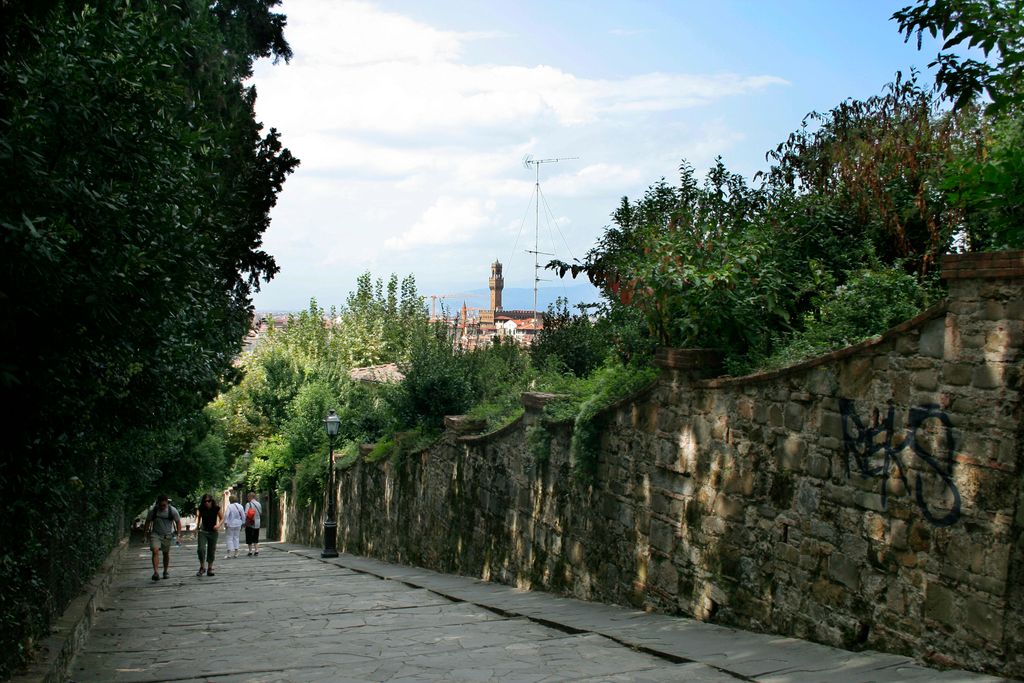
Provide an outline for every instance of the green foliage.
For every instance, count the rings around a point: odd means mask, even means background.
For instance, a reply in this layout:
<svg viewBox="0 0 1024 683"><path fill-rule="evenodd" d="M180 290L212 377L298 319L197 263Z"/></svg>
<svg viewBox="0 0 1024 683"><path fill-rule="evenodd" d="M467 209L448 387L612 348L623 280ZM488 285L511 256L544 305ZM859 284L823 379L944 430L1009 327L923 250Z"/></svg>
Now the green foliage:
<svg viewBox="0 0 1024 683"><path fill-rule="evenodd" d="M274 328L271 333L274 343L263 345L269 357L262 358L262 364L277 375L277 382L288 390L283 394L290 400L305 382L315 379L336 385L344 381L350 366L345 361L347 339L329 322L338 316L335 310L326 311L318 305L316 299L311 299L309 306L297 315L289 315L287 322L282 328ZM258 348L256 356L260 356Z"/></svg>
<svg viewBox="0 0 1024 683"><path fill-rule="evenodd" d="M652 361L658 341L650 332L642 311L634 307L625 305L617 299L613 299L601 305L598 311L599 316L596 324L609 345L613 355L623 364L642 365L648 364Z"/></svg>
<svg viewBox="0 0 1024 683"><path fill-rule="evenodd" d="M289 407L289 417L283 426L282 433L291 453L297 460L312 454L327 452L328 439L323 421L329 410L335 409L339 404L336 390L321 379L302 385Z"/></svg>
<svg viewBox="0 0 1024 683"><path fill-rule="evenodd" d="M398 446L393 438L386 438L376 443L369 453L365 457L365 462L370 463L376 462L386 457L390 457L394 454L398 452Z"/></svg>
<svg viewBox="0 0 1024 683"><path fill-rule="evenodd" d="M573 428L570 449L574 472L578 480L584 483L591 482L596 470L601 430L604 425L605 411L615 403L640 391L657 379L657 370L651 367L626 366L610 362L586 378L567 382L563 380L547 385L544 389L565 395L560 399L550 403L544 407L545 418L552 422L572 422Z"/></svg>
<svg viewBox="0 0 1024 683"><path fill-rule="evenodd" d="M432 428L440 428L445 415L464 414L471 405L474 387L472 377L468 371L465 353L455 347L444 328L438 327L429 334L418 337L411 348L409 361L401 366L405 377L396 396L397 402L396 411L403 425L422 425Z"/></svg>
<svg viewBox="0 0 1024 683"><path fill-rule="evenodd" d="M359 277L356 290L349 295L344 309L326 311L313 299L307 309L289 317L284 327L271 328L264 340L244 359L242 380L213 403L220 417L230 454L236 459L272 435L280 435L288 446L287 473L280 481L290 480L291 474L310 454L327 452L327 440L322 424L327 411L334 408L342 419L338 443L374 441L398 427L396 389L385 386L370 386L349 380L350 363L367 361L394 362L406 355L414 340L427 336L426 315L411 275L400 281L392 274L385 293L385 282L366 273ZM315 486L316 478L304 478L309 487Z"/></svg>
<svg viewBox="0 0 1024 683"><path fill-rule="evenodd" d="M427 449L437 441L441 434L440 430L420 426L412 430L396 435L397 448L391 455L393 464L401 464L405 456L419 453Z"/></svg>
<svg viewBox="0 0 1024 683"><path fill-rule="evenodd" d="M226 2L140 0L110 3L4 2L0 8L0 172L5 180L0 210L0 319L6 345L0 372L0 401L6 406L4 451L0 460L0 515L20 520L17 532L3 534L4 559L0 566L0 679L6 676L89 577L124 526L117 511L150 503L155 485L163 484L185 495L188 487L212 484L228 467L219 434L207 435L199 415L204 405L235 377L231 363L250 324L252 291L278 271L272 257L258 248L278 192L297 163L272 129L264 134L254 116L255 91L245 83L255 56L290 57L273 0L230 0Z"/></svg>
<svg viewBox="0 0 1024 683"><path fill-rule="evenodd" d="M396 411L405 397L400 388L362 384L348 378L353 363L394 362L408 356L415 341L429 336L425 312L412 275L400 281L393 274L386 285L365 272L341 310L326 311L313 299L307 309L289 317L284 326L272 327L255 349L244 357L241 381L213 401L208 408L226 449L227 459L237 463L250 487L287 489L293 482L302 500L313 501L322 497L326 480L328 443L322 420L330 409L336 410L342 421L337 443L354 450L343 456L350 465L361 443L374 442L402 426Z"/></svg>
<svg viewBox="0 0 1024 683"><path fill-rule="evenodd" d="M577 376L586 376L606 360L609 350L608 340L602 327L593 321L587 313L589 307L581 306L578 314L572 314L568 307L568 300L559 296L553 304L549 305L547 313L543 317L543 328L537 335L530 347L530 355L535 366L542 367L551 362L557 362Z"/></svg>
<svg viewBox="0 0 1024 683"><path fill-rule="evenodd" d="M586 273L611 302L606 316L612 336L627 340L623 347L642 347L645 339L668 346L708 346L724 351L730 372L747 371L764 358L794 356L797 344L805 344L804 352L824 345L810 340L820 329L803 329L815 321L821 305L816 293L842 287L852 272L899 267L916 275L923 288L934 278L940 254L957 249L1012 248L1024 245L1024 136L1019 115L1006 113L995 119L967 106L951 112L914 74L907 80L899 74L880 96L847 101L823 114L809 113L800 129L767 155L772 164L755 189L718 162L701 185L684 162L678 187L658 181L637 201L623 199L604 235L581 263L549 263L559 275ZM646 335L621 314L626 311L643 316ZM846 336L870 336L876 328L867 326L858 335L847 329Z"/></svg>
<svg viewBox="0 0 1024 683"><path fill-rule="evenodd" d="M440 430L419 426L411 430L396 433L376 443L369 453L365 456L364 461L368 463L373 463L385 458L389 459L393 465L401 466L406 456L418 453L428 448L436 442L440 435ZM357 453L347 461L346 467L351 466L357 458Z"/></svg>
<svg viewBox="0 0 1024 683"><path fill-rule="evenodd" d="M1024 104L1024 5L1019 0L917 0L916 4L907 6L891 15L908 41L912 35L917 35L917 48L922 48L921 36L926 31L936 38L940 33L945 42L940 52L929 67L938 66L936 84L958 109L965 106L984 94L990 98L989 113L995 114ZM960 45L981 50L985 57L984 61L959 56L946 50Z"/></svg>
<svg viewBox="0 0 1024 683"><path fill-rule="evenodd" d="M473 417L486 419L490 429L497 429L515 420L522 414L521 393L527 389L534 373L530 363L530 356L516 343L496 337L491 345L464 353L465 369L470 378L472 387L469 403L474 406L467 413Z"/></svg>
<svg viewBox="0 0 1024 683"><path fill-rule="evenodd" d="M1006 249L1024 249L1024 116L1010 114L993 119L987 126L986 147L980 161L976 154L963 154L949 164L943 185L951 202L964 212L964 226L969 246L975 249L997 250Z"/></svg>
<svg viewBox="0 0 1024 683"><path fill-rule="evenodd" d="M665 346L709 346L739 352L763 339L770 331L784 325L790 316L791 294L803 290L807 270L782 267L790 263L782 235L764 217L769 196L765 191L749 187L741 176L729 172L719 160L700 184L691 167L683 163L678 187L661 181L650 187L641 199L631 203L626 198L613 214L613 222L582 264L577 266L556 262L548 265L560 274L585 272L609 299L641 311L647 323L649 336Z"/></svg>
<svg viewBox="0 0 1024 683"><path fill-rule="evenodd" d="M224 437L217 422L217 413L207 410L182 421L176 428L167 429L159 435L163 442L161 447L176 454L173 462L163 466L152 473L152 479L149 483L150 489L165 493L171 497L182 512L189 513L200 493L221 487L229 477L230 464ZM133 502L143 503L148 494Z"/></svg>
<svg viewBox="0 0 1024 683"><path fill-rule="evenodd" d="M185 493L193 494L189 498L194 500L197 492L217 489L224 483L228 469L227 455L223 437L215 432L208 432L196 446L185 453L183 459L177 463L177 467L186 472L192 472L197 480L197 484L188 490L178 489ZM174 491L169 488L165 490Z"/></svg>
<svg viewBox="0 0 1024 683"><path fill-rule="evenodd" d="M775 193L794 194L798 198L796 219L813 230L823 219L843 226L841 249L852 249L862 260L877 258L888 266L903 261L908 268L924 276L937 264L938 256L952 248L962 218L960 210L947 199L942 187L948 163L978 147L981 134L974 111L946 112L931 90L918 84L917 73L906 79L900 73L881 95L844 102L826 113L809 113L799 129L767 156L775 162L765 178ZM864 263L846 263L845 269L863 267ZM820 260L828 256L826 252L811 254Z"/></svg>
<svg viewBox="0 0 1024 683"><path fill-rule="evenodd" d="M299 459L295 466L294 480L296 500L307 505L322 501L325 493L329 466L327 450L321 453L310 453Z"/></svg>
<svg viewBox="0 0 1024 683"><path fill-rule="evenodd" d="M341 419L339 438L356 443L372 443L400 428L395 409L402 388L388 385L375 385L353 382L348 385L338 414Z"/></svg>
<svg viewBox="0 0 1024 683"><path fill-rule="evenodd" d="M800 331L790 335L780 342L775 352L760 364L766 368L779 367L822 354L834 349L854 344L881 333L919 313L935 296L914 277L908 274L901 267L887 268L880 267L874 270L865 270L849 274L846 284L825 291L815 299L815 309L804 316Z"/></svg>
<svg viewBox="0 0 1024 683"><path fill-rule="evenodd" d="M906 40L916 33L918 50L924 31L946 40L931 67L937 66L936 85L957 112L970 111L986 96L990 100L977 126L984 138L971 145L964 145L947 165L943 186L951 203L964 213L963 229L967 246L973 250L987 249L1024 248L1024 133L1024 5L1018 0L919 0L892 14ZM986 59L982 61L948 52L958 46L980 50Z"/></svg>
<svg viewBox="0 0 1024 683"><path fill-rule="evenodd" d="M357 463L360 455L359 444L356 442L349 442L336 452L336 470L343 471L349 469Z"/></svg>
<svg viewBox="0 0 1024 683"><path fill-rule="evenodd" d="M246 489L255 491L280 490L285 490L291 481L292 466L292 455L288 446L280 436L273 436L258 442L252 450L245 474L245 483Z"/></svg>
<svg viewBox="0 0 1024 683"><path fill-rule="evenodd" d="M527 445L530 452L534 457L537 463L544 463L549 459L551 451L551 447L553 436L550 430L543 425L539 424L535 424L530 426L526 431Z"/></svg>
<svg viewBox="0 0 1024 683"><path fill-rule="evenodd" d="M506 393L495 397L488 401L479 403L472 407L466 414L472 418L486 420L486 431L494 431L510 424L523 415L524 409L521 403L521 392L510 389Z"/></svg>
<svg viewBox="0 0 1024 683"><path fill-rule="evenodd" d="M341 343L341 356L349 367L362 367L384 363L407 361L416 338L423 334L426 323L426 311L422 297L418 294L414 277L410 274L399 283L397 276L392 273L386 287L382 279L374 280L368 271L358 277L355 290L348 295L346 305L335 319L333 326Z"/></svg>

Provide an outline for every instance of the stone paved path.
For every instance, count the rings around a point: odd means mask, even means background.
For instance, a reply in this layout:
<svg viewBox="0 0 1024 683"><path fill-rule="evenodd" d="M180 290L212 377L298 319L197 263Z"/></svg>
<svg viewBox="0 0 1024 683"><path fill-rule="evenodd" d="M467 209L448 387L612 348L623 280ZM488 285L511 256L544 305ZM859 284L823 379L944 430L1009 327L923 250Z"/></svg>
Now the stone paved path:
<svg viewBox="0 0 1024 683"><path fill-rule="evenodd" d="M743 680L770 683L908 681L995 681L999 679L961 672L940 672L920 667L907 658L876 653L852 653L793 639L749 633L694 621L585 602L351 556L322 561L316 549L286 544L265 544L259 557L218 560L215 577L195 578L194 546L173 550L172 579L150 582L148 549L131 548L81 653L73 661L69 674L73 682L212 681L225 683L287 681L621 681L734 683Z"/></svg>

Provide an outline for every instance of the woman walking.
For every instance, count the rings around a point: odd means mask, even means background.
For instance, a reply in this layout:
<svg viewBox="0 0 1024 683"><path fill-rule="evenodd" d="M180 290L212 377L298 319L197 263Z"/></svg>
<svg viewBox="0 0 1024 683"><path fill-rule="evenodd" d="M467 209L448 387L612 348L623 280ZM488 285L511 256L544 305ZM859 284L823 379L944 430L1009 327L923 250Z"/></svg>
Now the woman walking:
<svg viewBox="0 0 1024 683"><path fill-rule="evenodd" d="M258 543L262 511L261 503L257 499L255 492L251 491L247 493L248 498L248 502L245 507L246 517L245 525L246 529L246 541L249 550L248 556L259 556L259 548Z"/></svg>
<svg viewBox="0 0 1024 683"><path fill-rule="evenodd" d="M200 566L195 576L200 577L204 575L214 576L213 565L215 557L215 550L220 526L223 521L223 513L210 494L205 494L202 498L197 512L198 542L198 555Z"/></svg>
<svg viewBox="0 0 1024 683"><path fill-rule="evenodd" d="M240 541L240 532L245 520L245 512L243 507L238 501L237 496L231 495L229 498L229 503L225 517L224 525L226 530L227 558L238 557Z"/></svg>

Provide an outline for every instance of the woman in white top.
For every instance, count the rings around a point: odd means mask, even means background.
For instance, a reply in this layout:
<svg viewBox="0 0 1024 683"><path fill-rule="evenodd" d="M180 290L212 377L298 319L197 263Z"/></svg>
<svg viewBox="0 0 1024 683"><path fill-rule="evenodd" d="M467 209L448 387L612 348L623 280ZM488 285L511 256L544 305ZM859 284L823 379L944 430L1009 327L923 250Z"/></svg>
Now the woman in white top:
<svg viewBox="0 0 1024 683"><path fill-rule="evenodd" d="M224 523L226 528L227 540L227 558L237 557L239 550L240 530L244 523L245 515L243 507L238 501L237 496L231 495L229 498L229 503L225 515Z"/></svg>

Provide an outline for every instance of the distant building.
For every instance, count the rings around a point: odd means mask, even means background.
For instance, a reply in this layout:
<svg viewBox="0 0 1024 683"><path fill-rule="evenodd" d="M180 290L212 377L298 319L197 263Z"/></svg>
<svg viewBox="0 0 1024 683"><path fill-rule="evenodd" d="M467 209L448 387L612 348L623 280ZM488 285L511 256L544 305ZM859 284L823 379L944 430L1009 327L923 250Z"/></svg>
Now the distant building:
<svg viewBox="0 0 1024 683"><path fill-rule="evenodd" d="M502 308L502 294L504 283L502 265L497 259L491 266L491 275L489 279L490 308L480 310L477 316L472 315L464 302L459 317L455 323L456 331L456 343L465 348L473 348L490 343L495 336L529 346L538 331L543 328L543 317L531 310L520 310L506 309Z"/></svg>
<svg viewBox="0 0 1024 683"><path fill-rule="evenodd" d="M284 313L255 313L252 319L250 329L243 341L242 346L242 354L250 353L265 339L268 332L271 327L282 328L287 325L290 314Z"/></svg>
<svg viewBox="0 0 1024 683"><path fill-rule="evenodd" d="M524 319L514 319L503 316L498 316L498 320L496 326L496 333L499 337L510 339L525 345L529 345L532 341L533 337L542 327L542 322L535 323L532 318Z"/></svg>

